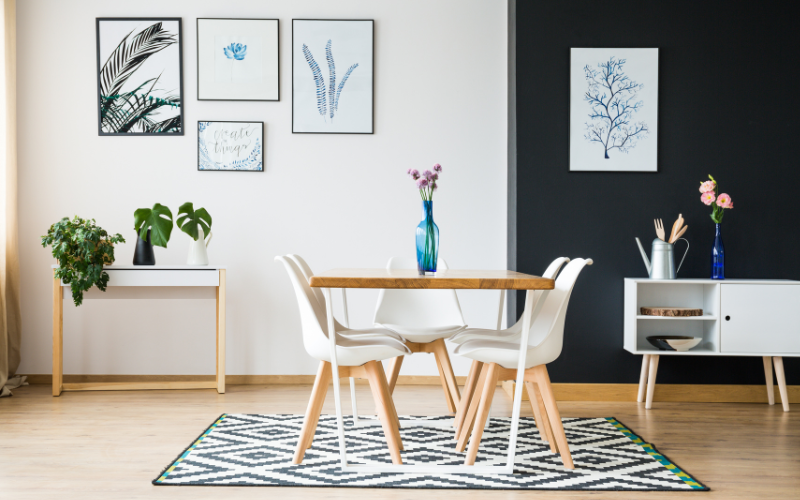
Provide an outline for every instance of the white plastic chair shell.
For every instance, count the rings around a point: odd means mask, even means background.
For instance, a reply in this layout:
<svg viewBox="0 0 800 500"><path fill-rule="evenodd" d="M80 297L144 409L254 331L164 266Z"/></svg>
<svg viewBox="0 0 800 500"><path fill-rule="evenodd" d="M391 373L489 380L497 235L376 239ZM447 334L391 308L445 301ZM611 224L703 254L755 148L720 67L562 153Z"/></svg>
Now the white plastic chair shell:
<svg viewBox="0 0 800 500"><path fill-rule="evenodd" d="M384 289L379 292L374 318L374 323L397 333L409 342L420 343L429 343L439 339L446 339L464 330L466 326L455 290L416 290ZM397 269L417 269L416 260L394 257L388 260L386 268L390 270ZM448 270L446 262L440 258L437 263L437 269Z"/></svg>
<svg viewBox="0 0 800 500"><path fill-rule="evenodd" d="M578 258L571 261L560 274L556 280L555 287L544 299L541 309L531 325L525 362L525 369L550 363L559 357L563 346L564 326L568 303L575 283L581 271L585 266L594 263L591 259ZM496 363L506 368L516 369L520 354L519 341L474 339L463 343L454 350L455 354L485 363Z"/></svg>
<svg viewBox="0 0 800 500"><path fill-rule="evenodd" d="M300 314L304 346L309 355L321 361L331 362L331 349L328 336L325 302L319 303L315 294L297 263L287 256L279 256L274 259L283 263L287 270L296 295ZM373 328L360 330L346 329L339 331L337 325L336 354L339 366L359 366L369 361L379 361L409 354L410 350L390 332L381 328Z"/></svg>

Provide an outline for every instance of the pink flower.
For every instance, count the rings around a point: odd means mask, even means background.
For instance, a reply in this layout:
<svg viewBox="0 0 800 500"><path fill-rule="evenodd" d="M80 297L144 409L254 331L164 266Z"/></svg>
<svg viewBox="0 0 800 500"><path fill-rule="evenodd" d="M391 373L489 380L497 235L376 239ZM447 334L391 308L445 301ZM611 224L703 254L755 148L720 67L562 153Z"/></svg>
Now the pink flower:
<svg viewBox="0 0 800 500"><path fill-rule="evenodd" d="M433 191L437 191L438 187L435 181L431 183L431 186Z"/></svg>
<svg viewBox="0 0 800 500"><path fill-rule="evenodd" d="M407 172L408 175L414 180L415 180L419 179L420 175L418 171L415 169L409 169Z"/></svg>
<svg viewBox="0 0 800 500"><path fill-rule="evenodd" d="M714 192L715 190L715 186L716 186L714 181L708 180L710 181L701 182L701 185L699 191L702 193L710 192Z"/></svg>
<svg viewBox="0 0 800 500"><path fill-rule="evenodd" d="M424 188L428 186L429 182L427 179L423 178L418 180L417 180L416 184L419 189L420 189Z"/></svg>
<svg viewBox="0 0 800 500"><path fill-rule="evenodd" d="M721 193L716 200L716 204L721 207L727 209L732 209L733 205L732 201L729 195L725 193Z"/></svg>
<svg viewBox="0 0 800 500"><path fill-rule="evenodd" d="M716 197L713 191L709 192L704 192L701 196L701 200L706 206L711 205L714 201Z"/></svg>
<svg viewBox="0 0 800 500"><path fill-rule="evenodd" d="M436 172L441 172L442 170L442 169L441 165L437 163L433 166L433 170Z"/></svg>
<svg viewBox="0 0 800 500"><path fill-rule="evenodd" d="M433 173L429 170L425 170L422 174L422 176L429 180L431 180L433 177Z"/></svg>

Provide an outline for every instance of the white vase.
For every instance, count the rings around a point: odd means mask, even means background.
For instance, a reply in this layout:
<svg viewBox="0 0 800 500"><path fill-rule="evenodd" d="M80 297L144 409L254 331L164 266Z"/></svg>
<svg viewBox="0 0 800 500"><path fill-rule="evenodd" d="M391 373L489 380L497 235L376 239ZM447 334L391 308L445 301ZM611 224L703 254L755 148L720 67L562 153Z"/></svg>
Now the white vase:
<svg viewBox="0 0 800 500"><path fill-rule="evenodd" d="M206 239L201 226L198 225L198 239L190 243L187 265L198 266L207 266L209 263L207 252L207 247L213 235L210 231L207 239Z"/></svg>

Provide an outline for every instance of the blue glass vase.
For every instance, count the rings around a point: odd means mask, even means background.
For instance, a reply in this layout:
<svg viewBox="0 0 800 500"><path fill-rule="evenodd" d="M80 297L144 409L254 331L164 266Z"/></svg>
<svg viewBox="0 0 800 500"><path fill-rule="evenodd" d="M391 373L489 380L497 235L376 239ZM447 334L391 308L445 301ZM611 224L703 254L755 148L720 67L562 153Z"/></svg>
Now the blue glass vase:
<svg viewBox="0 0 800 500"><path fill-rule="evenodd" d="M416 229L416 250L419 275L436 272L438 255L439 239L439 231L438 226L434 223L432 211L432 201L423 200L422 220Z"/></svg>
<svg viewBox="0 0 800 500"><path fill-rule="evenodd" d="M711 279L725 280L724 271L724 247L721 235L721 224L715 224L716 228L711 261L712 266L711 275Z"/></svg>

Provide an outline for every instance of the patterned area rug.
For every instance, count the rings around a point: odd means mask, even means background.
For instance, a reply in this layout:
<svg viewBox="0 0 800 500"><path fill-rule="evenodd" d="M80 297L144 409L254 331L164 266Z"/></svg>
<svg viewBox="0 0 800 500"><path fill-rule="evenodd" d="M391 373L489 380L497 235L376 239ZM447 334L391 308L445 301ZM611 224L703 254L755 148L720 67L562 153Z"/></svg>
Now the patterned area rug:
<svg viewBox="0 0 800 500"><path fill-rule="evenodd" d="M421 474L372 474L341 471L335 415L321 415L312 449L307 450L303 464L293 466L291 461L303 420L302 415L267 415L223 414L152 482L156 485L229 485L394 488L500 489L686 491L708 491L705 486L675 465L614 418L564 418L563 423L576 469L568 470L563 467L559 456L550 452L549 446L542 442L532 418L521 418L514 475ZM404 463L461 465L466 454L455 452L454 431L413 425L410 421L445 420L449 417L402 417L401 434L406 451L402 452ZM345 417L348 457L350 464L391 463L381 426L361 426L353 429L351 417ZM476 463L484 465L505 463L511 418L492 418L482 440Z"/></svg>

